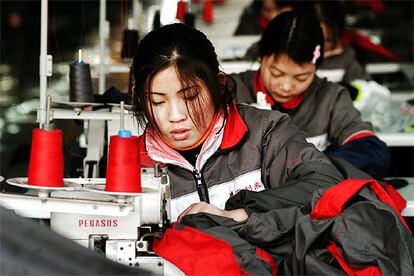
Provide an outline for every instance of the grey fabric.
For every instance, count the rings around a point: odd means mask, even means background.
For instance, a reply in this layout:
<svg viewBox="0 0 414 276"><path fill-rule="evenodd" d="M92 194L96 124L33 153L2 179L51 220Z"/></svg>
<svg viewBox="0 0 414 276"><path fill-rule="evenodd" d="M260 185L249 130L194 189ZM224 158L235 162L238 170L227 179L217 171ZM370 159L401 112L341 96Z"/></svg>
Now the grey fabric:
<svg viewBox="0 0 414 276"><path fill-rule="evenodd" d="M309 275L341 275L344 271L332 261L332 255L325 249L331 240L343 251L344 257L350 266L356 268L371 266L379 267L383 275L414 275L414 242L413 237L393 209L388 205L379 200L369 187L365 186L359 193L349 200L344 211L335 217L316 220L310 218L310 210L295 206L275 209L270 196L264 203L260 201L266 200L260 193L250 193L243 198L245 202L260 202L261 206L261 213L252 213L248 220L239 231L241 237L271 253L274 258L279 261L280 274ZM319 200L323 190L315 192L310 207L313 209ZM236 196L228 200L233 201ZM270 190L261 193L270 193ZM264 206L268 206L267 212Z"/></svg>
<svg viewBox="0 0 414 276"><path fill-rule="evenodd" d="M342 175L345 179L351 178L356 179L372 179L372 177L366 173L355 167L345 160L341 158L332 157L328 157L334 165Z"/></svg>
<svg viewBox="0 0 414 276"><path fill-rule="evenodd" d="M274 209L287 208L293 206L297 206L301 207L306 206L315 191L328 183L338 181L333 178L334 173L329 165L317 162L309 162L304 166L300 166L295 170L292 173L289 180L282 186L259 192L255 192L244 190L241 191L235 195L226 202L226 210L241 208L243 208L249 213L259 213Z"/></svg>
<svg viewBox="0 0 414 276"><path fill-rule="evenodd" d="M40 225L26 218L21 217L0 206L0 275L98 275L155 275L147 271L123 265L112 261L77 244L59 235L48 228Z"/></svg>
<svg viewBox="0 0 414 276"><path fill-rule="evenodd" d="M272 197L266 199L262 195L278 189L273 189L258 193L250 193L244 198L245 202L254 201L262 203L261 212L255 212L250 215L249 219L243 222L235 222L230 219L202 213L184 217L182 224L196 228L228 242L232 246L236 256L240 256L240 252L245 252L244 259L253 262L251 273L258 275L253 268L263 268L254 256L252 247L256 246L270 253L278 267L278 275L347 275L326 248L331 242L335 243L341 251L348 265L356 269L360 269L372 266L378 267L383 275L414 275L414 238L392 207L379 200L371 188L366 185L348 200L343 211L334 217L321 219L312 219L310 214L326 190L322 189L314 192L312 199L306 207L300 207L295 205L275 208ZM286 202L295 195L293 190L290 196L286 195ZM228 206L236 198L239 194L229 199ZM348 189L346 185L337 193L341 193ZM355 185L352 181L347 185Z"/></svg>

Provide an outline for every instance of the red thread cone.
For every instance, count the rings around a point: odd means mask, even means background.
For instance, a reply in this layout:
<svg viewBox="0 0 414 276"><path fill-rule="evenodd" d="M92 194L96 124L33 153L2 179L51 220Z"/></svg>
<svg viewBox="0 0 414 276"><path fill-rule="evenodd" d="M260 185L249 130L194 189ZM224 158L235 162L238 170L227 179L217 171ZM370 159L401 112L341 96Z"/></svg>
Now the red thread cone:
<svg viewBox="0 0 414 276"><path fill-rule="evenodd" d="M62 139L62 130L50 130L34 129L32 132L32 143L28 175L28 184L36 186L61 187L64 187L63 176L63 162Z"/></svg>
<svg viewBox="0 0 414 276"><path fill-rule="evenodd" d="M134 136L128 137L111 136L110 141L108 159L108 164L106 176L106 191L111 192L125 192L134 193L142 191L141 184L140 154L138 137Z"/></svg>

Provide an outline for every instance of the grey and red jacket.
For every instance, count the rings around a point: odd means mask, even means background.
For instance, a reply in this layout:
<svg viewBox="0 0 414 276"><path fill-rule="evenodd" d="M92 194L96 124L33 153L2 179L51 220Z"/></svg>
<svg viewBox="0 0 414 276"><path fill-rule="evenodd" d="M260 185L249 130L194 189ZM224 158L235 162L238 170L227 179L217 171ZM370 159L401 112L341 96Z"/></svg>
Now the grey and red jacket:
<svg viewBox="0 0 414 276"><path fill-rule="evenodd" d="M270 190L257 193L242 191L228 200L226 207L230 209L251 204L252 210L259 208L258 212L254 211L246 221L240 222L206 213L201 213L185 216L180 224L172 231L167 230L162 240L155 248L157 253L179 267L188 275L222 275L221 271L226 271L226 275L379 275L414 275L414 240L412 234L400 213L406 202L395 190L386 187L372 179L348 179L330 188L316 191L310 203L302 208L297 206L274 208L273 202L263 195L274 192ZM271 255L270 261L264 254L259 254L257 247Z"/></svg>
<svg viewBox="0 0 414 276"><path fill-rule="evenodd" d="M389 149L374 133L370 123L362 121L359 111L355 108L347 90L341 85L321 79L316 76L306 92L287 104L281 104L274 101L265 89L260 80L259 71L248 71L231 75L236 82L237 86L236 102L249 104L256 103L256 95L258 91L266 92L266 101L272 105L272 109L288 114L292 119L293 123L305 132L307 141L314 144L320 150L330 156L343 158L356 167L376 178L381 178L387 174L389 165Z"/></svg>
<svg viewBox="0 0 414 276"><path fill-rule="evenodd" d="M411 232L400 213L406 206L406 201L390 184L377 182L342 159L332 158L333 163L347 179L329 188L315 191L309 203L302 207L295 205L289 206L287 197L285 207L281 207L271 194L281 197L278 189L271 189L260 192L241 191L226 202L226 210L243 207L249 210L250 216L247 220L240 222L206 213L201 213L185 216L180 224L175 225L174 229L167 231L155 250L160 255L179 267L184 272L189 275L231 275L394 275L414 275L414 240Z"/></svg>
<svg viewBox="0 0 414 276"><path fill-rule="evenodd" d="M288 116L277 111L261 110L245 105L233 105L228 108L227 116L222 112L217 118L211 133L204 143L194 166L175 150L167 146L154 130L147 128L144 133L146 152L152 160L166 164L170 181L171 197L171 218L174 222L180 213L193 203L204 201L223 209L227 200L241 190L261 191L272 188L279 191L272 199L278 206L293 205L301 206L309 201L313 192L318 189L328 187L340 182L343 178L326 156L319 151L311 144L307 143L303 134L292 122Z"/></svg>

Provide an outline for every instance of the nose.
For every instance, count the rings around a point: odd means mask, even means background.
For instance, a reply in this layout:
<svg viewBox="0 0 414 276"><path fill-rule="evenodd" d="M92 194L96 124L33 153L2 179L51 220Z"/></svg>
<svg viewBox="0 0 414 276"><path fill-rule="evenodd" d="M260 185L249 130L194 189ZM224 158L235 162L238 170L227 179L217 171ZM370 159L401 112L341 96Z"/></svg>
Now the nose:
<svg viewBox="0 0 414 276"><path fill-rule="evenodd" d="M294 86L292 82L288 80L287 80L280 82L279 88L284 92L288 92L292 91Z"/></svg>
<svg viewBox="0 0 414 276"><path fill-rule="evenodd" d="M179 122L185 120L186 120L188 111L186 105L184 101L171 101L169 105L169 107L168 118L170 122Z"/></svg>

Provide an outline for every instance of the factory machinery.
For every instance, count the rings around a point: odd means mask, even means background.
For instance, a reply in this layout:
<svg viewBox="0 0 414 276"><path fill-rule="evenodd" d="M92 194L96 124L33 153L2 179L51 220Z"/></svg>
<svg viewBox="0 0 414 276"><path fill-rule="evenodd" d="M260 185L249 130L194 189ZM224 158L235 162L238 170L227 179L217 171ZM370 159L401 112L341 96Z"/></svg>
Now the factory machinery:
<svg viewBox="0 0 414 276"><path fill-rule="evenodd" d="M169 203L170 199L169 186L170 185L166 167L162 167L157 163L148 167L141 166L141 192L114 192L106 190L106 179L99 176L97 165L106 148L105 141L111 133L115 133L120 124L134 130L133 123L134 119L131 111L125 110L122 102L121 105L115 105L104 111L86 111L77 105L67 109L52 108L50 103L47 107L47 121L57 119L76 119L85 121L85 128L87 145L87 152L84 162L84 178L63 178L64 187L54 187L47 184L41 185L30 185L27 177L18 177L5 180L10 185L25 189L24 193L0 191L0 205L11 210L22 216L38 219L42 222L50 222L50 228L61 235L82 245L93 251L104 254L107 258L126 265L142 268L160 275L185 275L172 264L155 254L152 247L154 239L160 239L169 225L170 212ZM138 135L139 131L135 129L132 134Z"/></svg>
<svg viewBox="0 0 414 276"><path fill-rule="evenodd" d="M7 184L27 189L27 193L21 194L5 192L0 192L0 204L22 216L50 220L51 229L64 236L96 252L102 253L108 258L126 265L143 268L161 275L183 275L175 266L155 254L152 249L152 243L154 239L161 238L165 229L169 224L169 182L167 172L157 164L152 168L141 168L142 193L132 193L110 192L105 191L105 178L70 178L64 179L64 187L33 186L27 184L27 178L23 177L8 179Z"/></svg>

